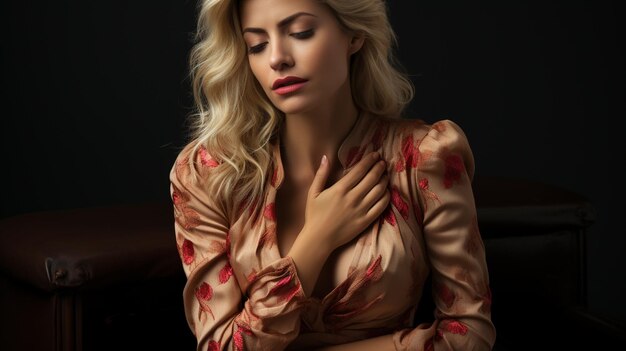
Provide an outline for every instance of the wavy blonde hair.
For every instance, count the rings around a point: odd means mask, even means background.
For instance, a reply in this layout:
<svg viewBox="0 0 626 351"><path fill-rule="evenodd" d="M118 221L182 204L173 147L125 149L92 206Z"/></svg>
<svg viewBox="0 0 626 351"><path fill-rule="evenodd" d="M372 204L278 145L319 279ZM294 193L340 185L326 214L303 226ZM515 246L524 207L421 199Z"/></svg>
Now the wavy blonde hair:
<svg viewBox="0 0 626 351"><path fill-rule="evenodd" d="M195 108L190 116L193 142L193 155L203 145L220 164L211 174L209 185L211 192L221 195L223 199L257 199L262 193L272 163L270 141L277 134L284 117L283 113L274 107L253 75L247 60L247 50L241 31L238 12L239 0L201 0L194 45L190 55L190 72ZM398 70L400 66L395 59L391 49L398 42L388 20L386 4L381 0L318 0L330 8L346 31L363 35L365 39L362 47L351 59L350 77L353 100L360 110L376 115L398 117L413 96L413 86L406 76Z"/></svg>

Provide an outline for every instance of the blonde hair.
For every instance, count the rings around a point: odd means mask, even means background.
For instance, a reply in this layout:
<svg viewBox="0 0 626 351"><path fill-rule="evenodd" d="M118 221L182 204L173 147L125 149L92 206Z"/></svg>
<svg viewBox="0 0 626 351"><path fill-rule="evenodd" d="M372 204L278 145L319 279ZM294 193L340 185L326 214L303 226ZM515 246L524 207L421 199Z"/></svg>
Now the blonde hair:
<svg viewBox="0 0 626 351"><path fill-rule="evenodd" d="M270 142L277 133L284 117L283 113L274 107L253 75L247 62L247 50L241 31L238 12L239 0L201 0L194 45L190 55L190 72L195 108L191 116L193 145L192 156L203 146L221 164L210 173L209 190L225 199L256 199L261 196L272 161ZM391 51L392 46L396 44L395 35L388 21L385 3L381 0L319 0L330 8L339 22L346 30L363 35L365 39L362 47L351 59L350 76L353 99L359 110L376 115L398 117L413 95L413 86L407 78L394 67L399 67ZM190 162L195 162L195 158L190 156Z"/></svg>

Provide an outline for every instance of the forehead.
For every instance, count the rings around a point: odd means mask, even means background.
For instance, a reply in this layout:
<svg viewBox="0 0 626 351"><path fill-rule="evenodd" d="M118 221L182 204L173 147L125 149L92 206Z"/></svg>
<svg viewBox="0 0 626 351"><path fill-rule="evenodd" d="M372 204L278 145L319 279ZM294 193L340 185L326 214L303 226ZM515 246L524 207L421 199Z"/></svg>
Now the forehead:
<svg viewBox="0 0 626 351"><path fill-rule="evenodd" d="M269 27L274 26L283 19L298 12L305 12L320 17L326 14L327 9L317 1L313 0L243 0L240 4L240 19L242 27Z"/></svg>

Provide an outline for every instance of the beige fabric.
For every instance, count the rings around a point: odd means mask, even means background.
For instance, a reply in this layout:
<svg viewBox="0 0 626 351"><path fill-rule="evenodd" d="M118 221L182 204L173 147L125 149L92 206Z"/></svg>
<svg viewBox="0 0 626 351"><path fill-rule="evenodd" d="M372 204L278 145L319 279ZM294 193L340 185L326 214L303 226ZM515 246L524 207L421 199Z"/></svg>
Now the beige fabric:
<svg viewBox="0 0 626 351"><path fill-rule="evenodd" d="M349 258L337 261L350 266L336 268L348 274L324 299L305 298L291 257L280 257L276 243L275 198L283 178L279 139L273 142L274 167L269 171L263 199L238 204L219 202L206 189L205 181L219 164L205 148L193 156L189 144L180 154L170 174L172 197L175 209L175 234L183 266L188 279L183 295L188 323L198 339L198 350L234 349L239 350L276 350L344 343L384 334L392 334L396 350L491 350L495 340L495 329L491 321L491 299L484 247L478 228L471 184L474 168L473 156L463 131L453 122L446 120L429 125L417 120L382 118L364 114L359 118L339 149L339 158L347 173L368 151L379 150L388 164L392 201L386 212L355 240ZM424 282L430 272L433 277L433 297L437 307L432 320L412 327L413 314L422 294ZM193 158L201 180L193 184L189 179L188 158Z"/></svg>

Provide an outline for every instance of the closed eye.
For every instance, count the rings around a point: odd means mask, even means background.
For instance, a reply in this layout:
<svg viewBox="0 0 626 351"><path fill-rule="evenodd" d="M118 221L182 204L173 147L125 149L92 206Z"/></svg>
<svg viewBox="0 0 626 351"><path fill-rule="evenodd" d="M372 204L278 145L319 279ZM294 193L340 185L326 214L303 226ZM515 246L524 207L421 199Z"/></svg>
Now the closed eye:
<svg viewBox="0 0 626 351"><path fill-rule="evenodd" d="M267 42L250 47L248 50L249 54L255 54L260 53L264 49L267 44Z"/></svg>
<svg viewBox="0 0 626 351"><path fill-rule="evenodd" d="M314 32L313 29L310 29L305 31L294 33L293 33L290 35L298 39L307 39L313 36Z"/></svg>

